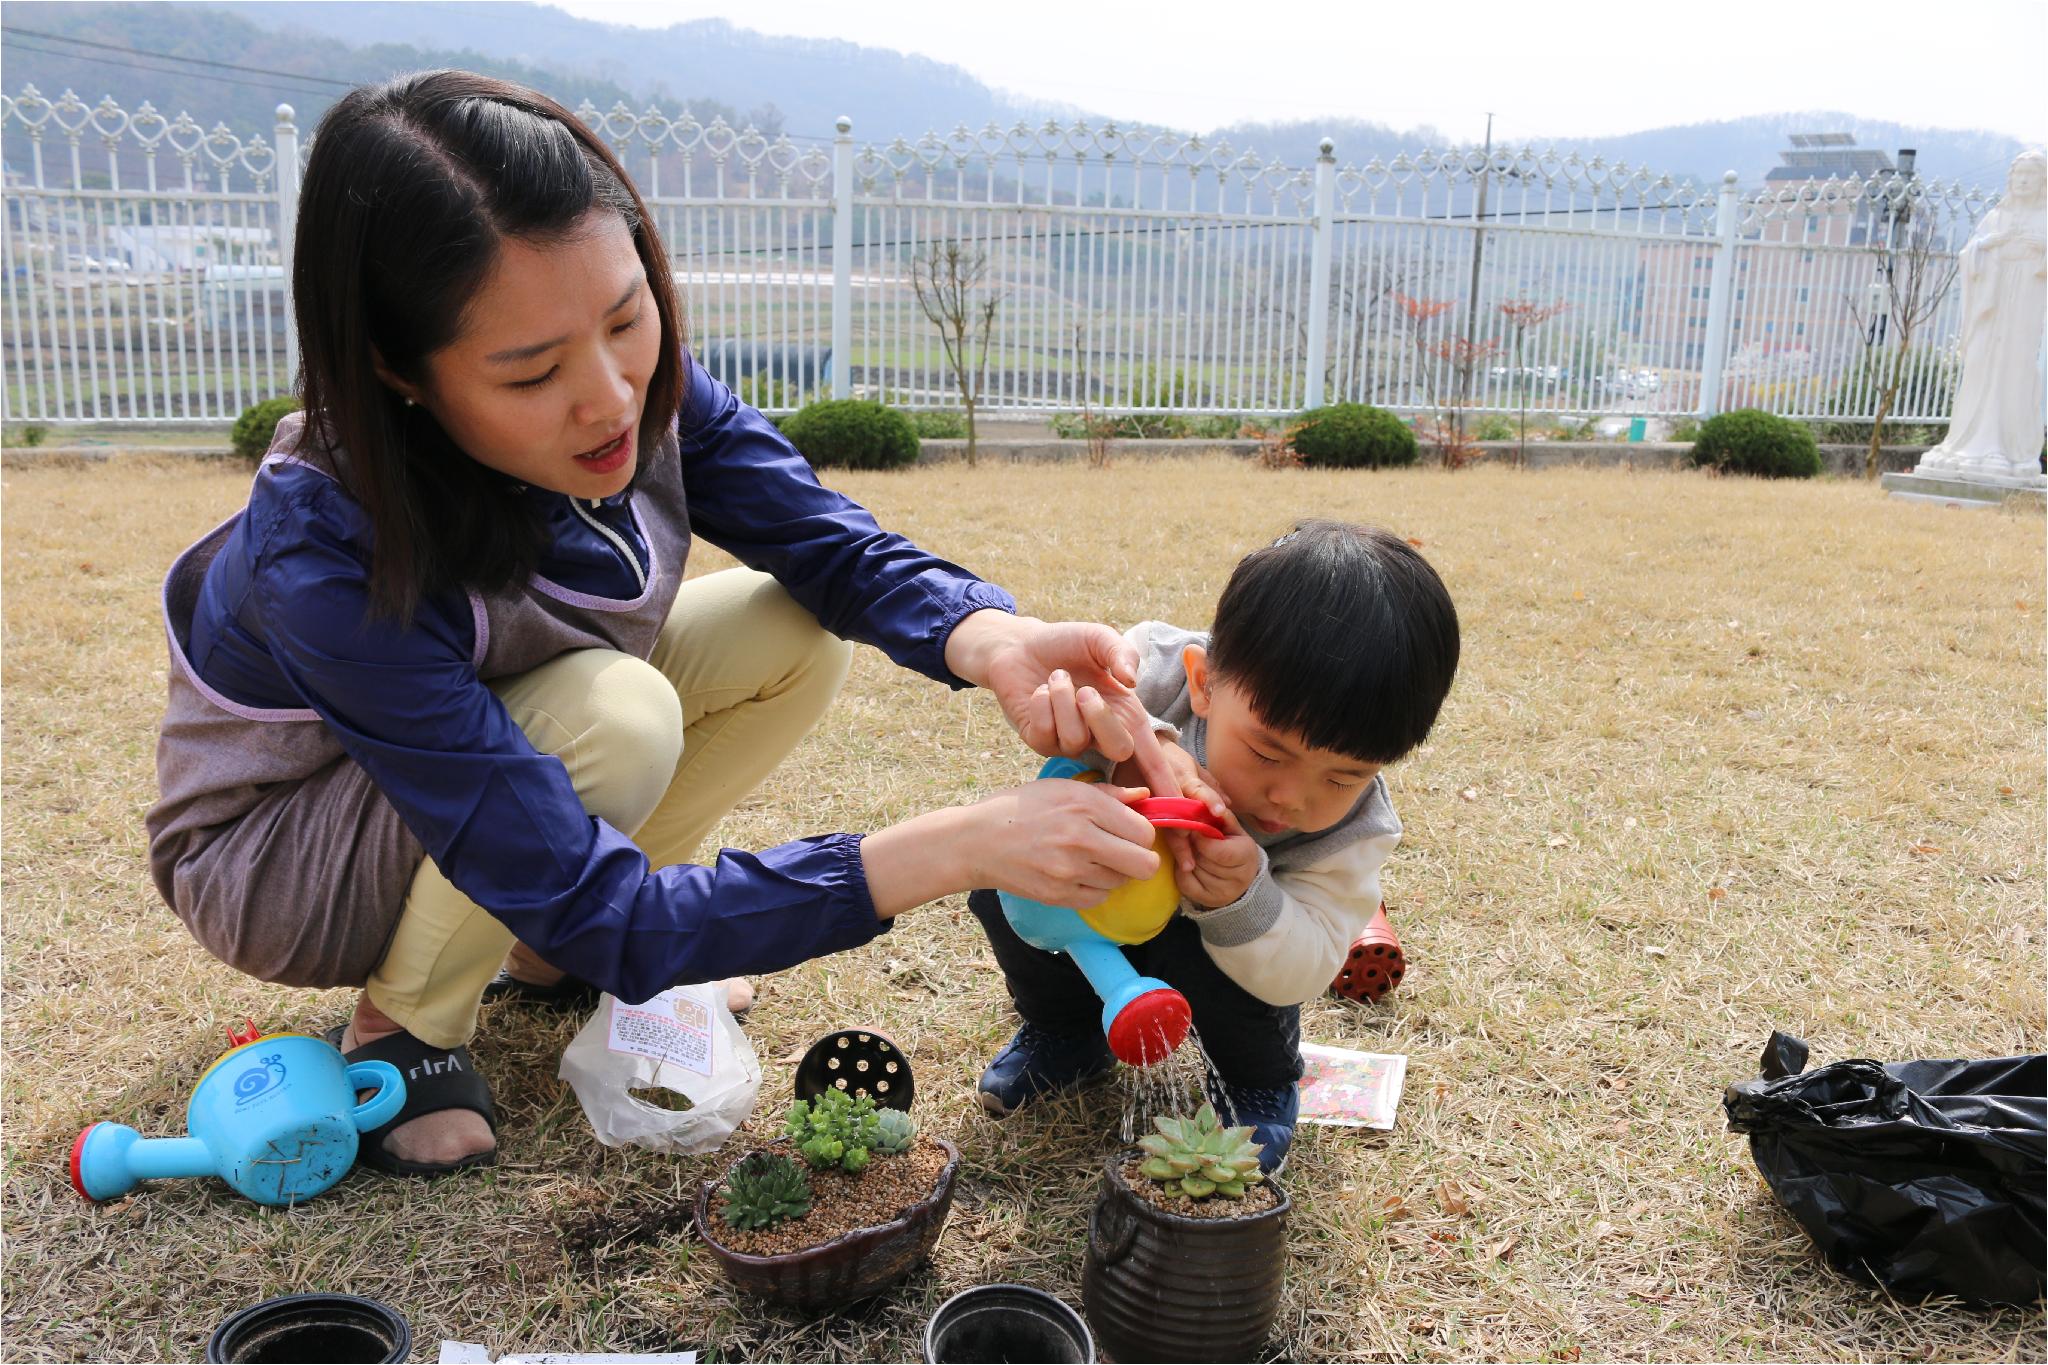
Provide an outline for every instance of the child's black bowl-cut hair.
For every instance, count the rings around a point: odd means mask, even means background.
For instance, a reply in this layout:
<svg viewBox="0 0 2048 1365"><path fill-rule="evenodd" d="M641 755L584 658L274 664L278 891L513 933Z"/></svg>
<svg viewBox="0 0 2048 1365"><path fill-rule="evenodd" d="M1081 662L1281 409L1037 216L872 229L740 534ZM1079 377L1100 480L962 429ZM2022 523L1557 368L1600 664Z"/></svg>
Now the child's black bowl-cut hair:
<svg viewBox="0 0 2048 1365"><path fill-rule="evenodd" d="M1299 736L1311 745L1379 765L1396 761L1424 741L1448 692L1459 660L1460 640L1456 610L1440 577L1410 543L1384 529L1328 520L1304 520L1277 541L1245 556L1235 568L1218 603L1208 652L1213 677L1239 688L1263 723Z"/></svg>

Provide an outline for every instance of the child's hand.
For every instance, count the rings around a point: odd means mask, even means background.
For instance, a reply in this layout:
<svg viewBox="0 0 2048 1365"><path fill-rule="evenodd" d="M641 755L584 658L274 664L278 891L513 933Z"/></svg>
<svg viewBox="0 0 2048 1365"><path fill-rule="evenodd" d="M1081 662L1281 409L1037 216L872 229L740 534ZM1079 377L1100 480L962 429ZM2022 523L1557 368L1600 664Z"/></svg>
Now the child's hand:
<svg viewBox="0 0 2048 1365"><path fill-rule="evenodd" d="M1228 804L1217 789L1213 777L1176 742L1161 740L1160 750L1182 796L1202 801L1212 814L1221 820L1228 815ZM1180 871L1187 872L1194 867L1190 846L1203 837L1179 830L1165 830L1168 851ZM1133 762L1128 760L1115 768L1111 781L1130 787L1144 786Z"/></svg>
<svg viewBox="0 0 2048 1365"><path fill-rule="evenodd" d="M1224 809L1220 817L1227 832L1225 839L1214 839L1196 835L1184 835L1190 862L1177 868L1176 881L1184 898L1208 910L1228 905L1244 896L1256 879L1262 865L1262 853L1256 842L1244 832L1235 815Z"/></svg>

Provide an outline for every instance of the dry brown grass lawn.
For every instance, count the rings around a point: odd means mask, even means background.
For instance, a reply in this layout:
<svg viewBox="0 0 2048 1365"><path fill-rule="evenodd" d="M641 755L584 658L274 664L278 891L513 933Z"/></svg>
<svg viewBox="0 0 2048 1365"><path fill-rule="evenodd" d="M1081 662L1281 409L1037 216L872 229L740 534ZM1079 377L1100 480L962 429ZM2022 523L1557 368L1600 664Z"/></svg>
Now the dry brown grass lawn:
<svg viewBox="0 0 2048 1365"><path fill-rule="evenodd" d="M1309 1038L1410 1055L1409 1090L1393 1135L1305 1129L1289 1175L1300 1209L1275 1357L1297 1359L2041 1359L2042 1312L1898 1306L1822 1267L1721 1124L1721 1087L1749 1075L1773 1026L1806 1035L1819 1059L2003 1054L2043 1049L2043 520L1898 505L1858 482L1791 485L1624 472L1277 474L1214 462L927 470L841 479L888 523L1004 584L1044 614L1201 624L1233 559L1306 512L1375 520L1421 542L1461 605L1466 662L1433 743L1391 774L1409 836L1389 871L1390 902L1416 967L1388 1006L1310 1005ZM871 947L768 979L749 1027L765 1060L854 1020L886 1025L913 1055L923 1121L966 1153L965 1180L933 1267L853 1318L804 1324L733 1298L674 1213L712 1163L598 1147L553 1067L575 1023L501 1006L486 1014L477 1053L501 1100L503 1161L493 1172L428 1185L363 1174L298 1211L264 1211L205 1181L155 1186L112 1208L82 1207L62 1169L78 1127L104 1117L167 1134L231 1020L311 1030L340 1018L350 997L261 986L208 959L153 896L141 835L165 667L154 594L172 553L238 506L248 475L225 465L9 468L5 478L5 1349L8 1359L190 1359L224 1314L261 1296L326 1287L381 1297L409 1316L425 1360L443 1336L527 1349L713 1348L721 1359L912 1359L927 1312L959 1287L994 1279L1037 1283L1077 1302L1087 1202L1120 1107L1106 1090L995 1126L971 1102L980 1065L1013 1026L1001 984L958 900L919 910ZM719 834L750 847L828 828L862 829L1013 781L1030 768L985 698L951 695L865 652L826 726ZM771 1061L762 1110L776 1109L794 1068ZM1444 1207L1445 1183L1470 1194L1465 1216Z"/></svg>

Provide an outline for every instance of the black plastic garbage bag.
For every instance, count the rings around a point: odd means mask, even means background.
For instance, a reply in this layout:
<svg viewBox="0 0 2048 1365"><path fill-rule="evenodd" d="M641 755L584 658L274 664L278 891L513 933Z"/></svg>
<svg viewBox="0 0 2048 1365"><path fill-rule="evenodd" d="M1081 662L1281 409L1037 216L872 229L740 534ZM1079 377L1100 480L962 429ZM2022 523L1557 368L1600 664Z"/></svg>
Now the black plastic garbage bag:
<svg viewBox="0 0 2048 1365"><path fill-rule="evenodd" d="M2048 1275L2048 1231L2044 1231L2044 1192L2048 1192L2048 1058L2038 1055L1982 1060L1935 1060L1884 1064L1850 1059L1802 1073L1809 1051L1800 1039L1774 1032L1763 1054L1763 1078L1730 1086L1723 1100L1731 1131L1749 1134L1754 1161L1782 1204L1839 1270L1913 1300L1944 1293L1979 1302L2030 1303L2041 1298Z"/></svg>

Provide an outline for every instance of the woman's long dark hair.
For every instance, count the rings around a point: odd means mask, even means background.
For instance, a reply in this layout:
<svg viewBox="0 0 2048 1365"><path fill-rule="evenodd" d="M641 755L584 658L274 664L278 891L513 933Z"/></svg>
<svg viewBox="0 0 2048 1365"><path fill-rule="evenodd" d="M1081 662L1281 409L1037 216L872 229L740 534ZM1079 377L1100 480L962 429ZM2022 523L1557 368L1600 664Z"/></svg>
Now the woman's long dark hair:
<svg viewBox="0 0 2048 1365"><path fill-rule="evenodd" d="M538 517L506 477L465 455L423 408L411 408L376 375L375 360L409 383L424 382L427 358L454 340L506 237L540 243L562 240L593 208L618 212L633 236L659 318L662 343L638 430L643 469L675 416L683 383L679 307L664 248L640 197L603 141L556 101L517 85L468 72L447 70L410 75L350 92L320 120L303 185L293 261L295 309L303 360L301 394L308 421L302 437L345 452L337 472L373 522L370 592L374 609L410 621L422 595L457 587L497 589L531 574L543 545Z"/></svg>

